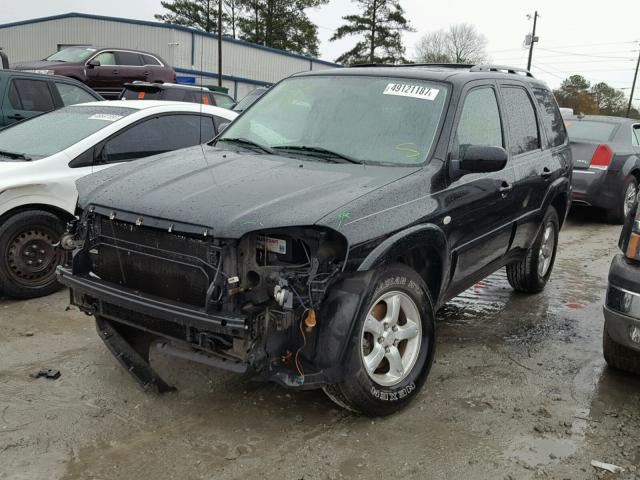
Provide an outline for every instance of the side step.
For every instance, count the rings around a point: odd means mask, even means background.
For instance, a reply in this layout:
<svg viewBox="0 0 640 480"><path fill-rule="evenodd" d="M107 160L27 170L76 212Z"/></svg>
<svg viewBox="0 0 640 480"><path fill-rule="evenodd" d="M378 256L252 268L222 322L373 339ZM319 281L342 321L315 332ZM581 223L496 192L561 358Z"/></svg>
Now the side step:
<svg viewBox="0 0 640 480"><path fill-rule="evenodd" d="M149 351L152 339L144 333L120 323L110 321L100 317L96 317L96 326L99 335L114 356L142 387L146 391L155 390L160 393L175 391L175 387L169 385L154 371L149 362Z"/></svg>

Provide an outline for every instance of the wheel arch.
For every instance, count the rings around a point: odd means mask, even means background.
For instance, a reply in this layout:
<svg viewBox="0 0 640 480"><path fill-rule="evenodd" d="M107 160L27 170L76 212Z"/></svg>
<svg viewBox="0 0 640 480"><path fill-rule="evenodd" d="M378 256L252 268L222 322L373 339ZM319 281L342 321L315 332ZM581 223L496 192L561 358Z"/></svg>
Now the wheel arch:
<svg viewBox="0 0 640 480"><path fill-rule="evenodd" d="M445 280L445 272L449 272L449 249L445 234L440 228L432 224L413 226L399 232L386 239L373 250L369 254L358 267L358 271L365 271L373 269L385 264L397 262L405 265L416 271L425 282L434 303L437 304L440 297Z"/></svg>
<svg viewBox="0 0 640 480"><path fill-rule="evenodd" d="M571 189L569 179L564 176L553 183L548 190L543 205L542 216L550 206L554 207L558 215L560 226L561 229L569 212L571 197Z"/></svg>
<svg viewBox="0 0 640 480"><path fill-rule="evenodd" d="M61 221L66 222L73 219L73 215L62 208L49 204L31 203L33 204L26 204L14 207L0 215L0 223L13 216L24 211L37 210L45 211L57 216Z"/></svg>

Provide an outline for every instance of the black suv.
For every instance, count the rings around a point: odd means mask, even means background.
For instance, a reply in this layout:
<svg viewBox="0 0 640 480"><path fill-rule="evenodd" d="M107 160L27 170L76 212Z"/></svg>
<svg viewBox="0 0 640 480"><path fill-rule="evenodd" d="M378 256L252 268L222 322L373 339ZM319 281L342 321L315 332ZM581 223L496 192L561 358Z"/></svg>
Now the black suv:
<svg viewBox="0 0 640 480"><path fill-rule="evenodd" d="M387 415L406 405L425 383L434 355L434 312L451 298L505 265L510 283L518 292L541 292L552 271L558 239L570 202L571 156L563 121L550 89L527 72L491 66L422 66L375 66L302 73L281 81L206 147L188 149L97 173L78 181L80 217L62 244L77 246L71 269L59 269L59 279L71 288L71 302L96 318L99 334L122 364L146 387L170 389L149 364L149 348L237 372L252 371L257 377L300 389L322 388L338 405L370 415Z"/></svg>

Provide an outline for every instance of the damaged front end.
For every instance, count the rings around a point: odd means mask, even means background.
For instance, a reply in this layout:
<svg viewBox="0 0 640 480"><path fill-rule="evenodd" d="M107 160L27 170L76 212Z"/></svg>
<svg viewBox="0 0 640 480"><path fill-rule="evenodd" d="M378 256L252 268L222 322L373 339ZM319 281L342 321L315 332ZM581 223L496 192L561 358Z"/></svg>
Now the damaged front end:
<svg viewBox="0 0 640 480"><path fill-rule="evenodd" d="M63 241L67 248L76 248L71 268L59 268L59 280L71 288L71 302L89 315L95 315L100 336L118 359L145 388L154 387L161 391L171 389L149 365L149 349L155 348L172 355L240 373L248 371L263 379L277 382L290 387L309 388L339 381L342 376L340 365L350 334L349 328L360 306L360 295L368 281L367 274L347 274L345 270L348 248L347 240L339 233L326 227L310 226L264 229L249 232L238 239L222 239L209 229L90 206L70 228Z"/></svg>

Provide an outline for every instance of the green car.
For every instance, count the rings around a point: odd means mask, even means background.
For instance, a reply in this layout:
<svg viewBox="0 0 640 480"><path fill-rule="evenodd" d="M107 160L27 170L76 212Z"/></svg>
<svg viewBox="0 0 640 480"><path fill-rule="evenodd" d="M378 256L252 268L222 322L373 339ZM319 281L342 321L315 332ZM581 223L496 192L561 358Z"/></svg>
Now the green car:
<svg viewBox="0 0 640 480"><path fill-rule="evenodd" d="M65 77L10 70L0 69L0 129L22 120L69 105L104 100L101 96L78 81Z"/></svg>

